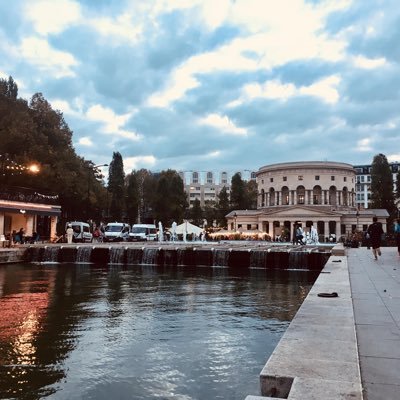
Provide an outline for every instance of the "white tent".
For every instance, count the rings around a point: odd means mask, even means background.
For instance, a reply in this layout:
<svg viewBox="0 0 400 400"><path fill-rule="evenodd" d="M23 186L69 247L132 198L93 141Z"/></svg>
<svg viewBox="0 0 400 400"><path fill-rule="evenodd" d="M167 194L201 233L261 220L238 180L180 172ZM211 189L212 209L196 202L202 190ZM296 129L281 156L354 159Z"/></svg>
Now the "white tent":
<svg viewBox="0 0 400 400"><path fill-rule="evenodd" d="M176 234L185 234L183 233L190 234L195 234L200 235L201 232L203 232L203 229L194 225L189 222L183 222L183 223L177 226L176 229Z"/></svg>

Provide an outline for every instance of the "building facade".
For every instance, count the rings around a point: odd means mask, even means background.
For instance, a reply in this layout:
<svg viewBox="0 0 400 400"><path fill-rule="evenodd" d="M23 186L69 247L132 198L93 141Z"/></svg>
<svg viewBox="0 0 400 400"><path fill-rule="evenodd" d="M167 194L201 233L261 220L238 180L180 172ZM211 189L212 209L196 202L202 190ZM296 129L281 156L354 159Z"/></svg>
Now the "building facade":
<svg viewBox="0 0 400 400"><path fill-rule="evenodd" d="M258 187L258 205L257 210L236 210L227 215L228 228L235 231L256 231L265 233L274 238L286 231L292 239L294 224L300 224L307 233L313 225L317 230L321 241L337 240L347 237L355 231L365 231L372 220L373 216L377 216L386 231L386 219L388 215L387 210L357 210L355 186L356 182L356 172L352 165L346 163L314 161L312 162L292 162L269 165L260 168L256 174L256 179Z"/></svg>
<svg viewBox="0 0 400 400"><path fill-rule="evenodd" d="M372 164L366 164L364 165L355 165L354 167L356 174L356 205L360 208L368 208L371 201L371 172ZM395 183L397 174L400 169L400 162L393 162L389 164L393 178L394 186L393 190L396 191Z"/></svg>
<svg viewBox="0 0 400 400"><path fill-rule="evenodd" d="M188 172L181 171L179 173L184 183L184 189L188 197L188 201L191 208L196 200L199 200L201 207L204 207L208 201L217 202L220 191L225 187L229 196L230 192L231 180L233 174L226 171L219 172L207 171L186 171ZM243 180L256 179L256 175L255 172L248 171L240 172Z"/></svg>
<svg viewBox="0 0 400 400"><path fill-rule="evenodd" d="M18 232L22 227L27 237L31 237L35 231L42 240L50 240L56 237L56 230L58 219L61 214L61 206L57 204L58 200L58 196L40 193L34 190L24 188L10 187L3 186L0 190L0 237L9 239L13 231Z"/></svg>

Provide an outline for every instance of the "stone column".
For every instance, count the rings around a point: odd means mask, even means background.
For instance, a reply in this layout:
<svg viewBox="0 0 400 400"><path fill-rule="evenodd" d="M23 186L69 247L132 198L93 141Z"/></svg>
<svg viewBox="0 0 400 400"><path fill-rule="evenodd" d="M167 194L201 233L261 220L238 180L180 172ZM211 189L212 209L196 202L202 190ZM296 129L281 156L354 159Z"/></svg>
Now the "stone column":
<svg viewBox="0 0 400 400"><path fill-rule="evenodd" d="M281 199L282 195L281 197L281 193L282 192L278 191L276 193L276 205L281 205Z"/></svg>
<svg viewBox="0 0 400 400"><path fill-rule="evenodd" d="M309 204L309 191L306 189L305 188L305 193L304 204L307 205Z"/></svg>
<svg viewBox="0 0 400 400"><path fill-rule="evenodd" d="M336 241L338 242L341 236L341 225L340 221L336 221Z"/></svg>
<svg viewBox="0 0 400 400"><path fill-rule="evenodd" d="M0 212L0 235L4 235L4 212Z"/></svg>
<svg viewBox="0 0 400 400"><path fill-rule="evenodd" d="M33 231L34 227L34 215L28 214L26 216L26 235L28 236L32 236Z"/></svg>
<svg viewBox="0 0 400 400"><path fill-rule="evenodd" d="M50 223L50 240L56 238L56 230L57 220L57 216L51 216Z"/></svg>
<svg viewBox="0 0 400 400"><path fill-rule="evenodd" d="M329 221L324 221L324 235L325 237L329 237Z"/></svg>

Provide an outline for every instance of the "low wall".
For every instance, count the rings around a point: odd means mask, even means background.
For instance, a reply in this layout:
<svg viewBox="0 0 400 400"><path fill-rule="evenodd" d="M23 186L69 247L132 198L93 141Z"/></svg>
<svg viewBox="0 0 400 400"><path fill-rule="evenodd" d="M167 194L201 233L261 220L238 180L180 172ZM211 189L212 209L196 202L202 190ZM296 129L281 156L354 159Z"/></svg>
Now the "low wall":
<svg viewBox="0 0 400 400"><path fill-rule="evenodd" d="M0 249L0 264L11 263L16 263L20 262L25 261L26 248L13 248L9 249L7 248L3 248L5 249Z"/></svg>
<svg viewBox="0 0 400 400"><path fill-rule="evenodd" d="M200 266L218 266L234 268L268 268L321 270L331 255L332 247L280 246L272 246L228 243L230 244L193 246L187 245L174 246L169 244L161 245L148 244L144 245L105 244L39 245L29 246L26 251L26 261L31 262L56 262L110 264L126 264L130 265L141 264Z"/></svg>
<svg viewBox="0 0 400 400"><path fill-rule="evenodd" d="M354 316L347 261L342 249L338 246L331 256L308 295L269 359L260 374L261 395L268 397L252 396L247 396L246 400L272 398L304 400L313 399L335 400L344 399L362 400L362 388L360 375ZM338 297L321 297L317 294L328 294L336 292Z"/></svg>

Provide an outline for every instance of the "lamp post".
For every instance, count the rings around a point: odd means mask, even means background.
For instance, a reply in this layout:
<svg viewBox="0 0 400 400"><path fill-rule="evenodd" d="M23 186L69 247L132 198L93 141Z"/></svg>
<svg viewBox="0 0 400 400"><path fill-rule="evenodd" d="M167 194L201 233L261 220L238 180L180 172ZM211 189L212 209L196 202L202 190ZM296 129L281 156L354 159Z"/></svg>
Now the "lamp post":
<svg viewBox="0 0 400 400"><path fill-rule="evenodd" d="M90 200L90 181L91 171L94 172L99 172L98 169L99 168L108 166L108 164L102 164L98 165L90 166L88 168L88 172L87 191L87 195L86 212L86 216L87 220L89 220L89 216Z"/></svg>

